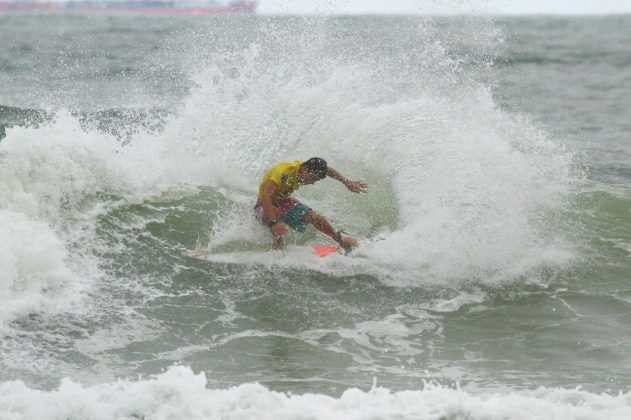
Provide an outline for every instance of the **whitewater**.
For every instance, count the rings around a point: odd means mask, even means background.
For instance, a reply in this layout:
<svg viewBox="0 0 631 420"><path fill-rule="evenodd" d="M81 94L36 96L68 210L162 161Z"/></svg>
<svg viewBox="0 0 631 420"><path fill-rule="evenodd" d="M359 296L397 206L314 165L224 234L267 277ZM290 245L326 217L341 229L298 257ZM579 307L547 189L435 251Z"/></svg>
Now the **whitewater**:
<svg viewBox="0 0 631 420"><path fill-rule="evenodd" d="M319 17L224 16L216 18L0 15L0 260L0 418L626 418L630 416L631 230L629 226L631 166L630 132L625 113L631 59L623 41L629 18ZM355 255L323 258L271 251L269 233L255 222L252 210L260 177L274 162L321 156L347 177L368 182L369 194L353 195L331 180L300 189L296 196L363 241ZM251 256L240 261L200 261L186 255L192 249ZM289 237L290 247L326 241L316 231Z"/></svg>

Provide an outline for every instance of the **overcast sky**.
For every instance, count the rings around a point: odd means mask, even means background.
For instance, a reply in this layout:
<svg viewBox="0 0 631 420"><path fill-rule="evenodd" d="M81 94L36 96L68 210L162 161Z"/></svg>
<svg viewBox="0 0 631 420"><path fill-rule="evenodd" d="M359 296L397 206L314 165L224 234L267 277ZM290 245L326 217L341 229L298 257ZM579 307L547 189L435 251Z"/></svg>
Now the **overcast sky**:
<svg viewBox="0 0 631 420"><path fill-rule="evenodd" d="M631 13L631 0L259 0L258 13L321 14L337 13L346 14L369 13L420 14L482 13L505 14L594 14Z"/></svg>

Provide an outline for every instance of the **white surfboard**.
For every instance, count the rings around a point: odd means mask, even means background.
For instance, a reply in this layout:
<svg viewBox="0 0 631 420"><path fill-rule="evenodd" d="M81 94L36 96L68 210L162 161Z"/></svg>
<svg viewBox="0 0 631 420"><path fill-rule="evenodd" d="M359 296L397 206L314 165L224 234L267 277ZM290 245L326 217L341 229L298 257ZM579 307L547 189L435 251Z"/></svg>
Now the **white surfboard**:
<svg viewBox="0 0 631 420"><path fill-rule="evenodd" d="M250 263L259 263L269 265L281 264L284 265L293 265L292 262L301 261L316 261L325 258L335 258L335 256L342 256L346 253L338 247L333 245L313 244L314 245L297 246L288 246L281 250L249 251L215 252L202 249L186 251L186 255L192 258L221 263L233 263L237 264Z"/></svg>

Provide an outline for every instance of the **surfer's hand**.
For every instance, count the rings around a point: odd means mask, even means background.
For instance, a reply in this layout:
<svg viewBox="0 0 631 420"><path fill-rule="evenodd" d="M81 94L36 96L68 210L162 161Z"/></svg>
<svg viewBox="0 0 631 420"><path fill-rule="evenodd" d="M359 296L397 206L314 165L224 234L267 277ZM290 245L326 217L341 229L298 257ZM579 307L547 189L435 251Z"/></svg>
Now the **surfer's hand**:
<svg viewBox="0 0 631 420"><path fill-rule="evenodd" d="M345 186L352 192L357 193L366 192L368 186L364 181L358 180L356 181L346 181Z"/></svg>
<svg viewBox="0 0 631 420"><path fill-rule="evenodd" d="M271 226L271 229L275 237L282 237L287 235L288 233L288 228L286 224L282 222L279 222Z"/></svg>

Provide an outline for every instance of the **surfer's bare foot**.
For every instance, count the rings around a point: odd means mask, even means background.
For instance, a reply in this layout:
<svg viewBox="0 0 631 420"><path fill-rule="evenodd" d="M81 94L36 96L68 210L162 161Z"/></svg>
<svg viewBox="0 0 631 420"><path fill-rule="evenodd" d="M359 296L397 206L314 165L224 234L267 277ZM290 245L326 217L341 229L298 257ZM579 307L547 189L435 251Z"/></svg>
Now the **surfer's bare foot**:
<svg viewBox="0 0 631 420"><path fill-rule="evenodd" d="M339 242L342 247L346 249L350 249L355 248L358 246L358 240L354 238L350 237L341 237Z"/></svg>

